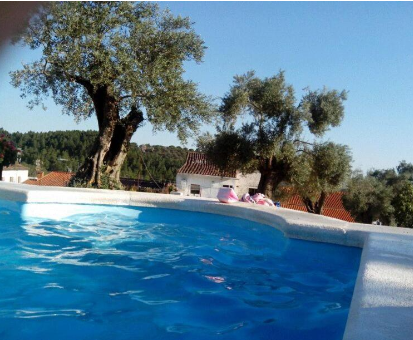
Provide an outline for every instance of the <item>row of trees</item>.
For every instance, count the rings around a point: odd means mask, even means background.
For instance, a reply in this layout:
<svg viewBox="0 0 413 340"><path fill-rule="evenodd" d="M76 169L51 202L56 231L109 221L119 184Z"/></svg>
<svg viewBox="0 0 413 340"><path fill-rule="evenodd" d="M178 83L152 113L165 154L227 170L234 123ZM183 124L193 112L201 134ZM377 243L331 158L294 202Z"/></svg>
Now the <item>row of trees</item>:
<svg viewBox="0 0 413 340"><path fill-rule="evenodd" d="M75 172L88 156L98 133L97 131L75 131L31 132L23 133L17 132L8 134L5 130L0 128L0 135L8 136L13 143L23 150L21 157L21 161L30 168L30 175L35 176L36 162L40 160L40 170L47 171L70 171ZM166 147L157 145L153 146L147 144L139 146L132 142L119 176L128 178L150 180L153 178L157 181L164 182L174 182L177 170L185 161L188 149L177 146L172 146Z"/></svg>
<svg viewBox="0 0 413 340"><path fill-rule="evenodd" d="M365 223L371 223L378 220L387 225L395 225L404 227L413 228L413 164L402 161L395 169L375 170L371 170L365 175L359 171L355 172L347 183L346 193L343 197L344 206L348 209L358 222Z"/></svg>
<svg viewBox="0 0 413 340"><path fill-rule="evenodd" d="M166 147L156 145L152 146L148 144L138 146L137 144L132 143L124 163L123 164L121 172L122 177L131 178L138 178L148 180L154 180L161 182L168 182L175 183L177 171L185 162L188 151L194 151L191 149L184 148L177 146L170 146Z"/></svg>
<svg viewBox="0 0 413 340"><path fill-rule="evenodd" d="M205 135L198 140L198 145L221 170L241 170L246 173L258 171L262 174L257 190L274 199L287 191L281 189L286 185L293 188L291 192L300 194L309 212L321 214L328 193L340 189L351 170L351 156L347 146L326 142L317 142L317 138L322 137L327 130L340 124L344 115L344 102L347 97L347 92L325 89L313 91L308 89L299 102L296 98L293 86L286 82L284 72L280 72L273 77L261 79L256 76L254 72L249 72L243 75L234 77L233 85L225 96L219 109L220 115L220 122L215 136ZM314 142L310 142L302 138L304 131L313 136ZM239 124L241 116L245 122Z"/></svg>
<svg viewBox="0 0 413 340"><path fill-rule="evenodd" d="M97 131L57 131L55 132L30 132L24 133L16 132L8 134L15 144L24 151L21 157L21 161L30 167L30 175L35 175L36 162L40 159L39 169L47 171L76 171L78 167L82 164L90 152L93 142L97 135ZM0 129L4 133L8 133Z"/></svg>

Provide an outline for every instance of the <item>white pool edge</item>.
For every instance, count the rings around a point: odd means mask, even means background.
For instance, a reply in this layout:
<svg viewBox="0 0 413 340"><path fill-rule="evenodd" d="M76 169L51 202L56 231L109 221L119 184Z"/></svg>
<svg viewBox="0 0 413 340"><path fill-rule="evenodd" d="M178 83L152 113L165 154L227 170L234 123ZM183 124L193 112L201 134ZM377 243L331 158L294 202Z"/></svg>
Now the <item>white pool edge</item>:
<svg viewBox="0 0 413 340"><path fill-rule="evenodd" d="M362 340L366 339L385 340L413 339L413 230L408 229L352 223L330 218L287 209L258 206L244 203L230 204L220 204L216 200L184 197L180 196L136 192L35 186L0 182L0 199L19 202L38 203L102 204L132 206L155 207L202 212L233 216L272 226L282 231L287 237L363 248L361 260L344 336L345 340Z"/></svg>

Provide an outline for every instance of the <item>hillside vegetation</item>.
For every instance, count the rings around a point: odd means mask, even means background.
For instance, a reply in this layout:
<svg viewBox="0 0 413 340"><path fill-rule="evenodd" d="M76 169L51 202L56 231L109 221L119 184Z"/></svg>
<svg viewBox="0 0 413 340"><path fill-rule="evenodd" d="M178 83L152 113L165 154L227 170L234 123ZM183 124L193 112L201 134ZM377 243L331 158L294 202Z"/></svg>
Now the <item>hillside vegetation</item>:
<svg viewBox="0 0 413 340"><path fill-rule="evenodd" d="M68 171L75 172L79 166L83 163L89 152L97 135L97 131L66 131L14 133L10 133L0 128L0 133L8 134L17 147L23 149L22 162L30 167L30 175L35 175L36 160L41 160L41 169L45 171ZM167 146L151 145L147 144L138 146L136 143L132 143L126 159L122 167L121 173L121 177L136 178L151 180L151 174L156 181L165 182L169 181L174 183L177 170L182 166L185 161L188 149L177 146Z"/></svg>

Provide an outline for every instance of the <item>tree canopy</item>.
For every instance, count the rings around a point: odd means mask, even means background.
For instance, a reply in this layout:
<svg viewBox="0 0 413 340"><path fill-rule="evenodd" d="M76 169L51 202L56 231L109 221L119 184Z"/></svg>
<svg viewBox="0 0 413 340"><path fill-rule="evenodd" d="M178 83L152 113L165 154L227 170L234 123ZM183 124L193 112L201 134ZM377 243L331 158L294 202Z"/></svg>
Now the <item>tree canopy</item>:
<svg viewBox="0 0 413 340"><path fill-rule="evenodd" d="M295 190L302 198L308 212L322 214L323 207L328 194L341 189L351 171L351 162L352 158L349 150L347 146L329 142L327 143L317 144L311 149L302 153L299 157L299 165L296 169L295 173L292 177L292 183Z"/></svg>
<svg viewBox="0 0 413 340"><path fill-rule="evenodd" d="M354 173L348 181L343 199L343 203L346 209L350 211L352 215L358 222L369 223L379 220L384 224L389 225L395 225L403 227L412 227L413 215L411 208L412 197L411 196L411 186L413 182L413 164L402 161L395 169L371 170L365 175L358 171Z"/></svg>
<svg viewBox="0 0 413 340"><path fill-rule="evenodd" d="M360 172L355 172L347 184L345 194L342 199L344 206L358 222L371 224L374 221L379 220L383 223L388 225L391 224L394 209L391 203L392 197L392 189L388 186L373 176L365 176Z"/></svg>
<svg viewBox="0 0 413 340"><path fill-rule="evenodd" d="M190 19L172 15L169 11L161 11L155 3L105 2L84 1L80 2L54 2L46 4L34 15L27 28L14 40L35 49L40 49L42 53L41 59L23 65L23 69L11 72L12 84L21 89L23 97L29 97L29 107L42 104L45 97L50 96L61 106L64 113L73 115L77 121L95 114L98 121L99 134L89 156L76 176L86 181L88 185L100 186L101 175L109 176L113 182L118 182L121 167L127 153L133 133L146 121L152 125L154 130L166 130L177 133L180 140L186 140L190 131L198 131L199 121L206 121L211 117L212 108L209 98L198 92L196 83L184 78L184 63L188 61L201 62L205 51L204 41L195 33Z"/></svg>
<svg viewBox="0 0 413 340"><path fill-rule="evenodd" d="M301 100L297 101L293 86L287 83L283 70L271 77L262 79L257 76L251 71L243 75L236 76L228 93L224 96L220 109L222 123L214 139L204 148L212 161L223 170L236 169L246 172L257 170L261 173L261 177L258 190L268 196L272 197L282 182L291 182L301 161L298 157L298 152L304 144L308 148L309 143L300 139L304 128L308 128L309 132L315 137L320 137L330 128L340 124L344 115L344 101L347 97L346 91L329 90L325 88L315 91L307 90ZM237 123L242 116L243 122L237 129ZM314 149L313 155L318 154L318 150Z"/></svg>
<svg viewBox="0 0 413 340"><path fill-rule="evenodd" d="M413 228L413 185L411 182L405 181L394 197L392 203L394 207L394 213L396 224L408 228Z"/></svg>

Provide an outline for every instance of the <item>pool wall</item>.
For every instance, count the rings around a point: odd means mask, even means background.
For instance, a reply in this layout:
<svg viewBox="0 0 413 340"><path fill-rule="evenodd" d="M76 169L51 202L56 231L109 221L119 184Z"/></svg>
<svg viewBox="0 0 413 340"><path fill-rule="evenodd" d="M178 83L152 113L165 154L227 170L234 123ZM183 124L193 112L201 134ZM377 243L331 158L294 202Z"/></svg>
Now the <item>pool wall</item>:
<svg viewBox="0 0 413 340"><path fill-rule="evenodd" d="M132 206L155 207L202 212L238 217L275 227L283 232L287 237L363 248L361 261L348 319L344 336L344 340L385 339L413 339L413 230L402 228L351 223L335 219L282 208L265 207L243 203L221 204L215 200L170 195L120 191L51 187L38 187L19 184L0 182L0 199L19 202L36 203L102 204Z"/></svg>

